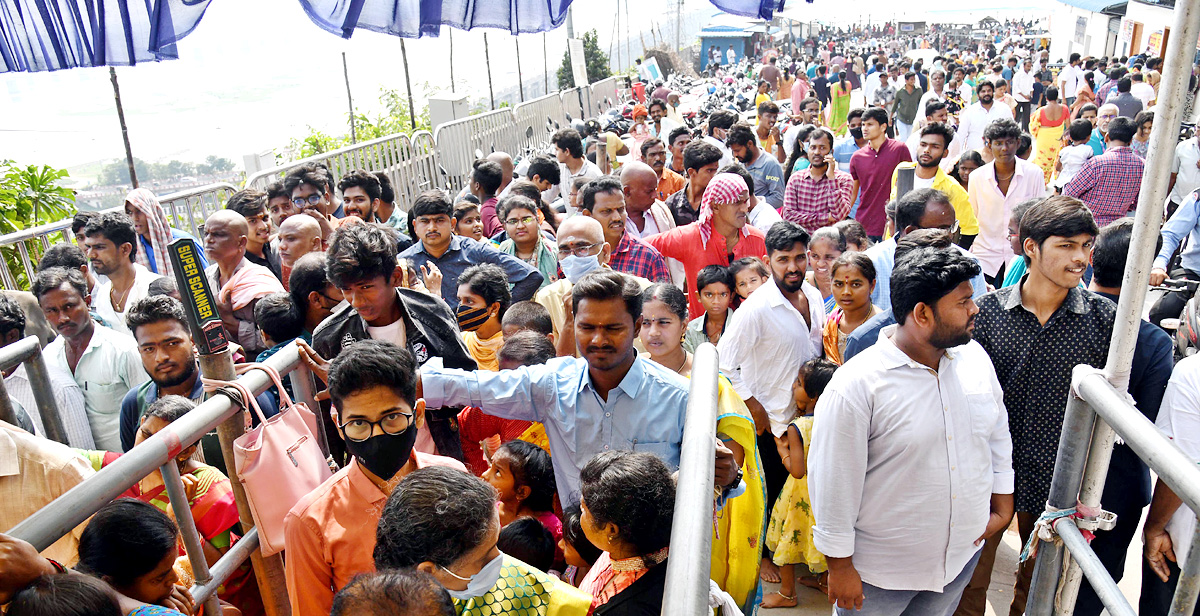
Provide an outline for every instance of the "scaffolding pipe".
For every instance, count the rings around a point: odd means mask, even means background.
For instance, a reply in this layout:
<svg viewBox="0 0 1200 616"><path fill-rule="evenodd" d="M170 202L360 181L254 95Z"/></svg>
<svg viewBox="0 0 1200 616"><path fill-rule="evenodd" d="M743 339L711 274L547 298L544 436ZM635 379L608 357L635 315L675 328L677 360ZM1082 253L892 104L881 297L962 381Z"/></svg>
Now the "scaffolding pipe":
<svg viewBox="0 0 1200 616"><path fill-rule="evenodd" d="M1072 518L1060 518L1053 524L1055 531L1062 540L1063 544L1073 556L1073 562L1077 563L1111 616L1137 616L1137 612L1132 607L1079 530Z"/></svg>
<svg viewBox="0 0 1200 616"><path fill-rule="evenodd" d="M1181 0L1175 4L1174 21L1164 60L1159 100L1167 103L1159 105L1151 135L1132 236L1104 375L1117 391L1127 390L1141 316L1148 287L1149 271L1154 259L1168 193L1169 176L1175 148L1195 50L1194 43L1200 36L1200 0ZM1088 507L1099 507L1110 463L1115 434L1106 421L1098 421L1092 439L1079 502ZM1079 567L1071 563L1061 584L1060 613L1072 614L1081 578Z"/></svg>
<svg viewBox="0 0 1200 616"><path fill-rule="evenodd" d="M708 604L714 506L715 440L718 398L718 356L715 345L704 343L695 350L683 436L670 544L671 550L667 565L662 610L664 616L702 616L712 614Z"/></svg>
<svg viewBox="0 0 1200 616"><path fill-rule="evenodd" d="M186 555L192 570L196 584L206 584L211 582L212 578L205 555L202 541L195 524L184 488L176 459L171 457L161 466L160 470L171 508L186 550ZM208 598L201 602L208 614L221 614L221 609L217 596L211 593Z"/></svg>

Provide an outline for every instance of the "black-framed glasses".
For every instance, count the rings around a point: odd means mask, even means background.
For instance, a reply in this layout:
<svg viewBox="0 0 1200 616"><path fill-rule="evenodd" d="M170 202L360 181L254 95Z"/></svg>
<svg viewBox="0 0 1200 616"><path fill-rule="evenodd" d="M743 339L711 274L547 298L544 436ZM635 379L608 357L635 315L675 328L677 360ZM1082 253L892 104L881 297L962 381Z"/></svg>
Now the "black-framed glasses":
<svg viewBox="0 0 1200 616"><path fill-rule="evenodd" d="M558 250L558 254L561 259L569 255L573 255L577 257L585 257L590 256L590 251L595 248L601 245L604 242L598 242L593 244L578 246L573 248L560 246Z"/></svg>
<svg viewBox="0 0 1200 616"><path fill-rule="evenodd" d="M359 442L369 439L374 431L374 426L378 425L385 434L394 435L404 432L412 424L413 414L397 411L386 415L378 421L373 422L360 418L351 419L339 426L347 438L352 441Z"/></svg>
<svg viewBox="0 0 1200 616"><path fill-rule="evenodd" d="M293 198L292 203L297 207L302 208L308 205L318 205L322 200L324 196L319 193L313 193L306 198L302 197Z"/></svg>

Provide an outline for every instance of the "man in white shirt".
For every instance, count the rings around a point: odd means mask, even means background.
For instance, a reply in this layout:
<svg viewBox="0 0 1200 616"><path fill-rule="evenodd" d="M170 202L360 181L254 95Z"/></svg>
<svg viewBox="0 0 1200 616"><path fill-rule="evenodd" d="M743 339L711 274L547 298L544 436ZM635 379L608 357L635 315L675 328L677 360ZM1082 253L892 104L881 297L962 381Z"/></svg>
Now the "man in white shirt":
<svg viewBox="0 0 1200 616"><path fill-rule="evenodd" d="M1131 88L1130 93L1143 103L1143 109L1149 109L1153 104L1157 95L1153 86L1146 82L1142 73L1133 73L1130 75L1131 83Z"/></svg>
<svg viewBox="0 0 1200 616"><path fill-rule="evenodd" d="M551 137L551 142L556 150L556 157L560 165L560 183L556 192L545 195L546 199L551 201L560 195L565 197L571 193L571 183L575 178L582 177L593 179L600 177L602 173L599 167L594 163L584 158L584 154L582 136L575 129L565 128L554 133ZM607 155L602 144L597 151L597 157Z"/></svg>
<svg viewBox="0 0 1200 616"><path fill-rule="evenodd" d="M119 435L119 416L121 402L127 391L150 379L143 367L136 343L132 337L94 323L88 310L86 284L78 271L64 268L51 268L38 274L32 288L46 317L60 335L42 351L48 367L60 369L70 374L83 392L86 411L96 447L108 451L122 451Z"/></svg>
<svg viewBox="0 0 1200 616"><path fill-rule="evenodd" d="M977 256L985 277L994 286L999 287L996 278L1000 268L1014 255L1009 238L1009 221L1013 207L1026 200L1045 196L1045 178L1041 168L1017 156L1016 151L1019 146L1021 130L1012 119L993 123L984 135L994 160L971 173L968 185L968 198L976 213L980 231L971 247L971 252Z"/></svg>
<svg viewBox="0 0 1200 616"><path fill-rule="evenodd" d="M1082 69L1080 68L1081 60L1080 54L1076 52L1071 54L1069 58L1069 63L1060 70L1058 77L1058 82L1061 96L1065 104L1069 107L1073 105L1078 92L1084 78Z"/></svg>
<svg viewBox="0 0 1200 616"><path fill-rule="evenodd" d="M994 98L995 88L991 82L982 79L978 85L976 90L978 101L968 106L960 115L959 129L962 135L965 150L978 150L984 147L984 131L992 122L1002 119L1013 120L1013 111L1005 104L996 102Z"/></svg>
<svg viewBox="0 0 1200 616"><path fill-rule="evenodd" d="M946 101L946 94L944 90L946 78L945 72L940 70L933 70L928 77L930 88L923 95L918 104L917 117L917 123L914 129L913 133L917 133L927 122L926 108L928 103L933 100L942 101Z"/></svg>
<svg viewBox="0 0 1200 616"><path fill-rule="evenodd" d="M852 358L847 369L838 370L819 399L809 454L809 487L815 523L813 544L827 557L829 594L838 615L952 614L977 562L984 538L1006 527L1014 516L1012 446L1001 387L986 351L970 339L977 310L969 281L980 272L977 263L954 249L919 248L903 256L893 273L893 310L899 324L883 329L876 344Z"/></svg>
<svg viewBox="0 0 1200 616"><path fill-rule="evenodd" d="M122 212L107 212L91 218L83 230L85 237L85 250L93 271L108 279L96 284L91 296L91 305L99 317L116 332L130 335L124 320L125 310L136 301L147 296L149 285L152 281L161 277L135 261L139 243L132 220Z"/></svg>
<svg viewBox="0 0 1200 616"><path fill-rule="evenodd" d="M1013 70L1012 85L1012 94L1017 103L1016 114L1016 121L1023 130L1027 129L1030 117L1034 85L1033 67L1031 58L1024 58L1021 68Z"/></svg>
<svg viewBox="0 0 1200 616"><path fill-rule="evenodd" d="M1170 178L1168 213L1168 217L1183 203L1190 193L1200 187L1200 136L1195 136L1178 144L1175 149Z"/></svg>
<svg viewBox="0 0 1200 616"><path fill-rule="evenodd" d="M778 495L788 475L777 451L776 440L784 437L789 423L794 419L797 410L790 390L800 367L808 360L822 355L822 330L826 316L821 292L806 282L808 233L796 223L784 221L771 226L765 237L768 265L773 278L753 292L734 313L731 323L718 344L721 372L729 377L736 393L744 399L754 418L767 488L768 508ZM777 571L769 558L764 557L762 567Z"/></svg>
<svg viewBox="0 0 1200 616"><path fill-rule="evenodd" d="M65 430L69 446L81 449L96 449L88 420L82 391L67 372L45 365L58 414ZM33 388L23 362L3 373L4 386L10 396L26 410L38 434L46 436L44 415L48 411L39 407L33 393ZM0 295L0 349L24 338L26 319L19 305L7 296Z"/></svg>

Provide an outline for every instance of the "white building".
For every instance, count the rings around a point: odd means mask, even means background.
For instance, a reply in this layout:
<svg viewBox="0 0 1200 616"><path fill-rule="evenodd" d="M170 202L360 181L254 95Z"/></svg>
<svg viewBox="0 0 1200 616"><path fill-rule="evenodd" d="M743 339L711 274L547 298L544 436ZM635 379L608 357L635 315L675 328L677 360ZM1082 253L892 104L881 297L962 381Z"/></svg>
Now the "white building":
<svg viewBox="0 0 1200 616"><path fill-rule="evenodd" d="M1110 56L1117 52L1121 21L1130 3L1126 0L1058 0L1058 5L1050 17L1050 31L1051 35L1050 56L1051 63L1066 62L1072 53L1080 53L1082 57L1095 57Z"/></svg>
<svg viewBox="0 0 1200 616"><path fill-rule="evenodd" d="M1126 14L1119 27L1118 45L1116 51L1117 55L1133 55L1144 52L1152 56L1162 56L1166 49L1174 19L1174 4L1172 0L1158 2L1130 0Z"/></svg>

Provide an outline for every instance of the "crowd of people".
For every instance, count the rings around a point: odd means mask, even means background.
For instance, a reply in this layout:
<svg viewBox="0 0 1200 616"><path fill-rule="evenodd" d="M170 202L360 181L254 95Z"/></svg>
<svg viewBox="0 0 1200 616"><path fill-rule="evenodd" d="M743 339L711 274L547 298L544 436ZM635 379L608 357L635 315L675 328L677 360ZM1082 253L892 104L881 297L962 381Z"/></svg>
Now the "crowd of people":
<svg viewBox="0 0 1200 616"><path fill-rule="evenodd" d="M75 216L74 239L45 251L28 293L0 294L0 347L37 334L68 443L50 441L24 366L3 375L19 425L0 423L0 528L10 528L192 410L206 396L191 331L170 264L171 241L193 242L236 362L261 362L292 343L323 389L319 423L336 473L294 505L284 521L286 590L294 614L658 614L662 604L693 352L707 342L720 352L710 601L727 615L798 605L797 583L821 590L840 614L983 614L998 544L1013 520L1026 541L1047 501L1073 366L1106 361L1141 182L1161 59L1072 57L1055 76L1044 51L1013 44L947 49L926 68L891 43L868 46L862 38L812 41L794 58L772 55L759 70L763 97L751 119L717 110L695 134L676 118L678 95L654 92L630 144L601 131L560 130L550 137L555 156L536 155L519 167L502 151L476 161L460 194L431 189L401 204L386 173L355 169L338 179L321 163L297 166L265 191L241 190L205 220L201 239L173 227L152 191L134 189L120 211ZM186 589L193 577L161 474L156 470L43 552L0 534L0 599L9 614L190 614L199 609ZM1116 445L1101 505L1119 518L1091 544L1117 580L1147 504L1141 614L1166 614L1195 520L1128 447ZM1172 364L1172 340L1157 324L1141 323L1129 389L1139 410L1199 460L1200 358ZM209 566L242 538L237 506L215 433L173 453ZM1172 169L1171 212L1151 281L1162 282L1185 235L1180 274L1200 281L1200 151L1193 137L1179 144ZM248 560L217 591L225 614L262 614L263 600ZM1033 562L1020 563L1010 614L1023 614ZM1085 581L1075 612L1098 615L1104 606ZM266 418L280 412L282 392L268 390L256 399ZM1155 308L1159 319L1179 315L1170 296Z"/></svg>

